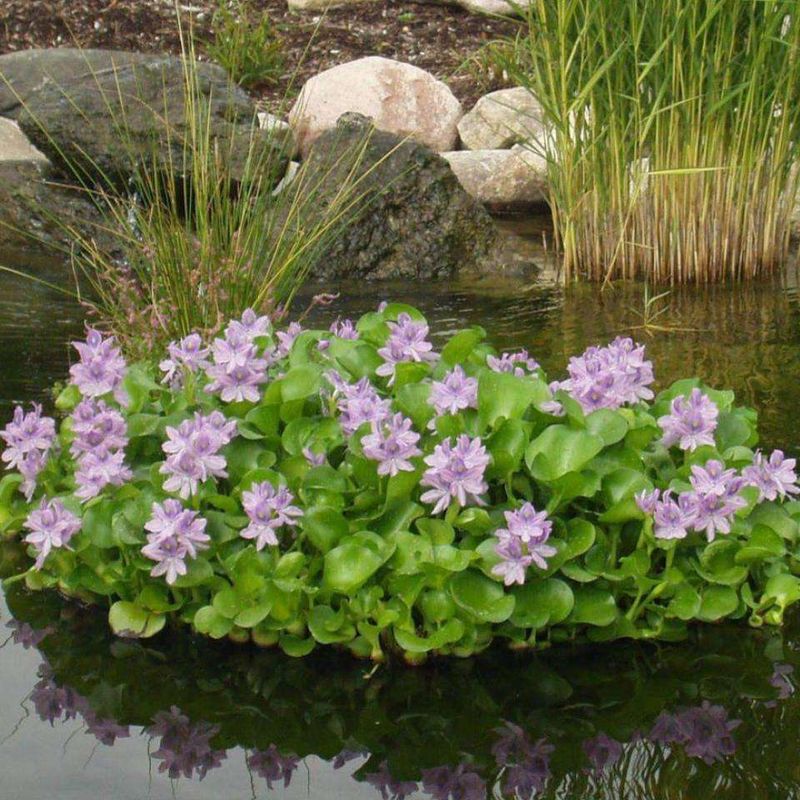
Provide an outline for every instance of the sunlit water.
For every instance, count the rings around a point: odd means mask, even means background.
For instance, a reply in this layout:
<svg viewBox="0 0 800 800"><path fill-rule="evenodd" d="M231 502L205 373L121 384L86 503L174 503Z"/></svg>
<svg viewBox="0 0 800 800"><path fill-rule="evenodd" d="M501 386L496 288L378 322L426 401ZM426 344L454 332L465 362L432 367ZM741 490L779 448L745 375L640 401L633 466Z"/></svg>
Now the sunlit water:
<svg viewBox="0 0 800 800"><path fill-rule="evenodd" d="M560 649L534 656L496 652L470 661L442 663L418 669L367 666L329 654L295 662L279 654L202 642L178 633L141 644L112 639L100 614L77 611L53 597L12 592L0 608L10 639L0 651L0 800L214 798L233 800L259 797L363 798L396 797L477 800L490 796L657 800L719 798L800 799L800 701L794 691L800 663L800 630L753 631L740 627L705 627L693 641L669 646L621 643L590 650ZM411 302L423 310L440 338L467 324L481 324L497 348L527 347L555 379L571 354L624 333L647 344L660 387L693 373L715 386L734 388L740 401L759 410L763 445L800 454L796 417L800 354L800 293L792 273L773 285L676 291L645 310L645 288L564 290L545 278L529 283L498 281L419 287L366 285L339 287L342 297L329 308L312 314L312 322L369 311L384 297ZM13 401L48 400L49 386L66 377L70 358L68 341L81 335L84 317L74 301L20 279L0 274L0 426L8 418ZM6 544L0 564L9 573L21 553ZM170 780L169 766L182 777Z"/></svg>

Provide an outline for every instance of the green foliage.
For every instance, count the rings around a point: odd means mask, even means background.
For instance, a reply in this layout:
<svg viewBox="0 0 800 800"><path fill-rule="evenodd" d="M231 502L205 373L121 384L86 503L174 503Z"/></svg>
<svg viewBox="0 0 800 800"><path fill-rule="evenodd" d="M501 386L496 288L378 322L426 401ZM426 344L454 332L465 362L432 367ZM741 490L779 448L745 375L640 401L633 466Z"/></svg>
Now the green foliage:
<svg viewBox="0 0 800 800"><path fill-rule="evenodd" d="M276 83L282 76L285 65L285 48L268 14L255 8L250 0L220 0L212 18L213 39L206 47L209 57L226 69L233 79L242 86L250 86Z"/></svg>
<svg viewBox="0 0 800 800"><path fill-rule="evenodd" d="M751 625L780 624L787 608L800 600L800 502L760 502L753 488L743 490L748 502L733 518L731 531L711 541L696 531L679 540L656 538L652 521L635 502L636 495L654 488L679 492L688 485L692 467L716 459L740 470L754 461L755 413L734 406L732 393L704 389L721 411L715 445L688 452L662 445L656 418L667 412L671 401L700 383L681 380L647 403L586 413L562 391L563 417L542 410L553 399L541 369L525 375L492 372L480 329L457 333L444 347L439 362L413 364L414 370L392 384L374 374L389 326L408 307L391 305L358 320L358 340L341 339L325 331L305 331L275 366L258 402L223 403L203 389L204 375L189 376L180 390L164 387L146 364L130 368L125 382L129 444L125 455L134 479L82 505L76 499L69 418L60 427L61 452L52 457L40 479L40 489L82 517L82 528L66 548L56 548L38 571L32 567L18 573L31 589L56 588L64 594L110 607L109 622L115 632L142 637L156 634L170 618L207 635L276 644L293 657L305 654L318 645L336 645L376 660L397 649L415 663L430 654L465 656L480 651L497 638L516 648L539 647L566 640L677 639L695 621L748 620ZM187 503L206 520L211 546L187 562L189 570L172 584L150 574L154 563L142 554L153 503L166 499L161 468L166 427L216 409L238 423L238 434L224 450L227 478L205 480ZM368 425L347 437L337 415L337 401L325 376L335 369L347 383L366 375L378 392L414 420L423 455L411 458L413 470L381 476L360 445ZM482 439L491 458L483 507L454 500L440 516L422 498L424 461L442 441L462 433ZM497 574L496 531L505 526L504 514L528 501L554 522L546 568L528 567L524 585L505 585ZM239 534L249 523L242 506L242 493L263 480L289 489L304 512L297 531L281 530L279 544L260 550ZM435 418L429 402L431 382L442 379L457 362L478 384L477 407ZM0 531L6 537L24 536L24 520L40 498L26 504L19 490L20 477L12 474L0 480ZM67 413L80 400L73 386L66 388L56 404ZM260 347L272 349L278 340L273 330L258 339ZM314 465L305 457L309 449L325 463Z"/></svg>

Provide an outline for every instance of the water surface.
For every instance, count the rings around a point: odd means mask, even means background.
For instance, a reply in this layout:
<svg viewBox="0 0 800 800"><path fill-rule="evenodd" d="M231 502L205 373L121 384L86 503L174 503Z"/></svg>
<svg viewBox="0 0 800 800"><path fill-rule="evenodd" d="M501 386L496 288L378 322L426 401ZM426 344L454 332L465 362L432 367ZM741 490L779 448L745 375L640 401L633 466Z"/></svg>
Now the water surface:
<svg viewBox="0 0 800 800"><path fill-rule="evenodd" d="M101 615L68 607L54 597L13 592L0 605L10 638L0 652L0 800L119 798L314 798L445 798L447 781L462 788L461 800L507 795L596 800L695 800L706 797L781 800L800 797L800 702L794 688L800 659L800 629L795 621L785 631L709 626L679 645L618 644L592 649L562 648L533 656L496 651L472 660L433 664L420 669L364 665L329 653L296 662L280 654L200 641L180 633L141 643L113 640ZM763 445L800 453L796 416L800 355L800 293L792 270L775 284L675 291L645 311L645 287L629 286L598 294L593 288L562 288L550 280L458 282L443 286L342 286L340 300L311 320L359 314L387 297L412 303L424 310L439 338L471 323L483 325L497 348L527 347L554 378L560 376L570 355L620 334L633 335L648 346L660 388L691 373L716 386L734 388L740 401L759 410ZM40 286L0 273L0 426L16 401L48 400L50 386L68 375L70 339L81 336L84 316L76 302ZM11 573L21 554L9 544L1 549L0 570ZM170 780L169 766L182 777Z"/></svg>

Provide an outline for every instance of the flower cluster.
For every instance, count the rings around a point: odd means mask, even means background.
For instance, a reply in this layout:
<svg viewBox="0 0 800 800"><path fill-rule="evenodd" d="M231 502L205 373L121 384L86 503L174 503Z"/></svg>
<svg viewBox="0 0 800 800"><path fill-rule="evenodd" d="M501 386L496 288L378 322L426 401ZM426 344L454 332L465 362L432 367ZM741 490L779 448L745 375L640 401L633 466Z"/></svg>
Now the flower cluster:
<svg viewBox="0 0 800 800"><path fill-rule="evenodd" d="M755 455L753 464L745 468L742 473L743 477L748 485L756 487L759 491L759 501L767 500L774 501L779 497L783 498L800 493L800 488L797 484L798 478L795 470L796 464L796 459L786 458L781 450L775 450L767 459L760 450Z"/></svg>
<svg viewBox="0 0 800 800"><path fill-rule="evenodd" d="M353 321L349 319L339 320L338 319L330 325L329 331L339 338L347 340L355 340L360 337Z"/></svg>
<svg viewBox="0 0 800 800"><path fill-rule="evenodd" d="M432 362L438 360L438 355L433 352L433 345L427 339L429 332L429 326L423 322L416 322L406 312L399 314L396 322L389 321L390 334L385 346L379 349L378 353L384 361L376 370L377 375L390 378L388 382L390 386L394 383L396 366L400 363L409 362Z"/></svg>
<svg viewBox="0 0 800 800"><path fill-rule="evenodd" d="M109 406L102 400L87 398L78 403L71 416L74 439L69 449L76 461L75 481L78 487L76 495L84 502L98 495L109 485L119 486L132 479L132 472L124 463L124 450L128 443L125 419L119 411Z"/></svg>
<svg viewBox="0 0 800 800"><path fill-rule="evenodd" d="M250 523L240 534L244 539L254 539L258 552L268 545L278 545L277 530L284 526L295 527L299 518L303 516L303 510L293 504L294 498L291 492L285 487L275 488L270 482L266 481L254 485L242 494L243 506Z"/></svg>
<svg viewBox="0 0 800 800"><path fill-rule="evenodd" d="M211 350L213 363L206 368L206 374L211 382L205 386L207 392L218 393L223 402L259 401L260 388L266 381L269 361L260 355L255 339L268 332L270 323L268 317L258 317L249 309L239 321L232 321L225 330L224 337L214 339Z"/></svg>
<svg viewBox="0 0 800 800"><path fill-rule="evenodd" d="M413 472L415 468L409 459L421 455L422 451L416 446L421 436L412 429L412 421L398 412L385 421L372 423L372 432L362 437L361 442L364 455L368 458L378 462L377 471L379 475L395 476L401 471Z"/></svg>
<svg viewBox="0 0 800 800"><path fill-rule="evenodd" d="M337 408L339 412L339 421L344 433L349 436L366 423L379 425L388 420L392 414L390 401L380 397L367 378L363 378L354 384L347 384L336 372L332 371L325 374L329 381L334 386L337 397Z"/></svg>
<svg viewBox="0 0 800 800"><path fill-rule="evenodd" d="M171 342L168 346L169 357L159 363L160 370L164 373L163 382L176 390L181 388L186 373L195 373L207 370L210 365L208 358L210 352L209 348L204 347L202 339L199 334L193 333L177 342Z"/></svg>
<svg viewBox="0 0 800 800"><path fill-rule="evenodd" d="M151 725L144 730L150 737L160 737L159 745L152 757L160 761L159 772L166 772L172 780L183 776L190 780L196 770L201 781L211 769L220 766L226 755L226 750L215 750L211 745L211 740L219 731L218 726L202 722L194 723L176 706L172 706L169 712L163 711L156 714Z"/></svg>
<svg viewBox="0 0 800 800"><path fill-rule="evenodd" d="M101 397L113 392L115 400L122 405L127 404L127 396L122 386L126 371L126 363L112 336L105 339L99 331L90 329L85 342L72 342L81 359L70 368L70 375L73 383L84 397Z"/></svg>
<svg viewBox="0 0 800 800"><path fill-rule="evenodd" d="M540 368L539 363L529 355L527 350L524 349L513 353L503 352L499 358L491 355L487 356L487 365L492 371L500 373L509 373L521 377L533 373Z"/></svg>
<svg viewBox="0 0 800 800"><path fill-rule="evenodd" d="M164 483L164 489L168 492L177 493L183 500L197 493L199 485L210 478L223 478L227 476L225 457L218 452L231 441L236 433L237 425L235 421L229 420L219 411L215 411L208 415L203 415L197 412L192 419L183 421L177 428L167 426L166 433L169 440L161 446L168 458L160 468L160 472L168 477Z"/></svg>
<svg viewBox="0 0 800 800"><path fill-rule="evenodd" d="M654 535L661 539L684 539L690 531L704 532L709 542L714 540L718 533L730 534L733 517L737 511L748 504L739 493L747 482L745 477L737 475L735 469L726 469L724 464L717 460L709 460L704 466L696 465L691 466L691 491L682 492L676 497L670 489L663 493L659 490L641 492L636 499L639 507L645 514L652 514L654 522Z"/></svg>
<svg viewBox="0 0 800 800"><path fill-rule="evenodd" d="M432 800L486 800L487 787L485 782L476 771L462 762L456 767L444 766L428 769L422 771L423 789L431 796Z"/></svg>
<svg viewBox="0 0 800 800"><path fill-rule="evenodd" d="M151 519L144 526L149 533L147 537L147 543L142 549L142 554L157 563L152 569L150 574L154 577L164 575L168 584L174 584L178 577L187 573L186 557L195 559L198 552L208 548L210 537L205 532L207 521L199 516L197 512L184 508L178 500L168 499L161 503L153 503Z"/></svg>
<svg viewBox="0 0 800 800"><path fill-rule="evenodd" d="M18 471L23 477L21 490L29 502L35 493L37 477L44 467L56 437L55 422L52 418L42 416L42 410L40 405L34 403L33 410L27 413L19 405L15 408L12 420L0 434L7 446L0 457L12 469Z"/></svg>
<svg viewBox="0 0 800 800"><path fill-rule="evenodd" d="M474 378L468 377L461 366L456 366L439 381L433 381L428 402L433 406L437 416L448 414L456 414L465 409L478 407L478 381Z"/></svg>
<svg viewBox="0 0 800 800"><path fill-rule="evenodd" d="M552 530L552 524L544 511L537 512L531 503L527 502L518 509L505 512L507 528L498 529L495 534L498 541L495 550L501 561L492 568L492 573L503 578L505 585L524 584L527 568L533 563L542 569L548 568L546 559L556 554L557 550L547 543Z"/></svg>
<svg viewBox="0 0 800 800"><path fill-rule="evenodd" d="M719 411L713 401L698 388L693 388L688 398L681 396L674 398L671 404L670 414L660 417L658 423L664 434L661 441L667 447L678 445L682 450L693 451L703 445L713 446Z"/></svg>
<svg viewBox="0 0 800 800"><path fill-rule="evenodd" d="M81 519L68 510L60 499L49 499L43 498L38 508L33 509L26 519L24 525L30 533L26 535L25 542L32 545L37 555L35 563L35 569L41 569L46 559L52 550L64 547L68 548L70 540L81 528Z"/></svg>
<svg viewBox="0 0 800 800"><path fill-rule="evenodd" d="M636 344L629 338L619 337L605 347L589 347L581 356L570 358L568 366L569 379L551 384L552 391L564 390L580 404L586 414L602 408L615 409L627 404L634 404L642 400L652 399L654 395L650 387L654 380L652 363L645 359L644 347Z"/></svg>
<svg viewBox="0 0 800 800"><path fill-rule="evenodd" d="M458 437L455 447L449 439L436 445L432 454L425 457L424 461L429 467L424 473L420 483L431 488L421 495L422 502L435 504L432 511L434 515L446 510L453 499L462 507L471 503L485 505L480 496L488 490L488 485L484 479L484 473L491 459L479 438L471 438L465 433Z"/></svg>

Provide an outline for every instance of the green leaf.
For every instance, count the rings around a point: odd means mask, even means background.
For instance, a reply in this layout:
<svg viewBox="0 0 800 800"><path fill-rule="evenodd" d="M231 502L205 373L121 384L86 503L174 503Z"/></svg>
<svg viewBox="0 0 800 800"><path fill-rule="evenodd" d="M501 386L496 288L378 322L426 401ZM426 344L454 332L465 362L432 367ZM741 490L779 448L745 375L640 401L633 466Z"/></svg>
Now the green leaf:
<svg viewBox="0 0 800 800"><path fill-rule="evenodd" d="M574 594L575 604L567 622L578 624L586 624L596 626L606 626L613 623L617 615L617 608L613 595L608 590L587 586L575 587Z"/></svg>
<svg viewBox="0 0 800 800"><path fill-rule="evenodd" d="M463 636L465 628L463 621L454 618L449 620L439 628L425 637L419 636L411 631L395 626L393 632L397 644L405 651L411 653L424 653L440 648L458 641Z"/></svg>
<svg viewBox="0 0 800 800"><path fill-rule="evenodd" d="M592 460L604 447L602 439L583 430L576 430L563 425L554 425L548 427L530 443L525 455L525 459L533 477L546 482L554 481L570 472L578 471Z"/></svg>
<svg viewBox="0 0 800 800"><path fill-rule="evenodd" d="M602 440L605 446L610 446L622 440L627 433L629 428L628 421L620 412L604 408L591 413L585 417L585 427L586 431Z"/></svg>
<svg viewBox="0 0 800 800"><path fill-rule="evenodd" d="M253 628L265 619L266 619L272 609L273 605L272 599L266 599L254 605L242 609L234 618L234 622L238 627L245 628Z"/></svg>
<svg viewBox="0 0 800 800"><path fill-rule="evenodd" d="M173 586L177 588L189 588L200 585L204 583L213 576L213 569L210 563L204 558L197 558L187 562L188 569L185 575L178 576Z"/></svg>
<svg viewBox="0 0 800 800"><path fill-rule="evenodd" d="M457 605L475 619L481 622L489 622L498 623L503 622L509 618L513 612L515 603L513 595L505 593L503 585L474 570L469 570L456 574L449 584L452 596Z"/></svg>
<svg viewBox="0 0 800 800"><path fill-rule="evenodd" d="M514 589L512 593L515 598L515 608L510 620L515 625L525 628L539 629L562 622L568 617L574 606L574 595L568 584L556 578L548 578L527 583Z"/></svg>
<svg viewBox="0 0 800 800"><path fill-rule="evenodd" d="M286 655L297 658L304 657L313 651L316 645L315 641L311 638L302 638L292 635L282 634L278 643L280 647Z"/></svg>
<svg viewBox="0 0 800 800"><path fill-rule="evenodd" d="M368 547L352 542L348 542L339 545L326 553L324 560L323 582L327 589L345 594L352 594L370 578L381 566L384 562L383 558Z"/></svg>
<svg viewBox="0 0 800 800"><path fill-rule="evenodd" d="M728 586L709 586L702 592L700 608L697 614L699 620L709 622L716 621L733 613L738 608L739 600L736 590Z"/></svg>
<svg viewBox="0 0 800 800"><path fill-rule="evenodd" d="M279 381L281 388L281 396L284 402L289 402L307 398L318 393L322 385L322 374L319 366L311 363L290 368Z"/></svg>
<svg viewBox="0 0 800 800"><path fill-rule="evenodd" d="M302 519L302 527L309 540L322 554L327 553L343 538L349 534L349 525L344 516L337 510L326 507L318 507L307 511Z"/></svg>
<svg viewBox="0 0 800 800"><path fill-rule="evenodd" d="M509 373L497 373L487 369L479 375L478 403L479 430L484 431L490 427L496 427L498 421L505 419L520 419L531 405L548 399L550 395L546 384L537 378L519 377Z"/></svg>
<svg viewBox="0 0 800 800"><path fill-rule="evenodd" d="M156 634L163 628L166 619L164 615L150 613L148 610L134 603L126 601L116 601L109 610L109 625L116 635L126 637L147 638Z"/></svg>
<svg viewBox="0 0 800 800"><path fill-rule="evenodd" d="M452 366L465 363L477 345L486 338L486 332L481 326L474 326L470 328L462 330L451 338L444 347L441 352L442 361L446 364Z"/></svg>
<svg viewBox="0 0 800 800"><path fill-rule="evenodd" d="M209 636L215 639L219 639L227 635L233 627L233 621L220 613L217 609L210 605L206 605L197 610L194 617L194 625L198 632Z"/></svg>
<svg viewBox="0 0 800 800"><path fill-rule="evenodd" d="M689 621L695 618L699 613L701 606L701 598L697 591L688 583L683 583L678 586L674 595L667 606L667 616L672 617L676 617L685 621Z"/></svg>
<svg viewBox="0 0 800 800"><path fill-rule="evenodd" d="M82 396L77 386L73 384L69 384L61 391L55 401L56 408L61 411L71 411L81 402Z"/></svg>

